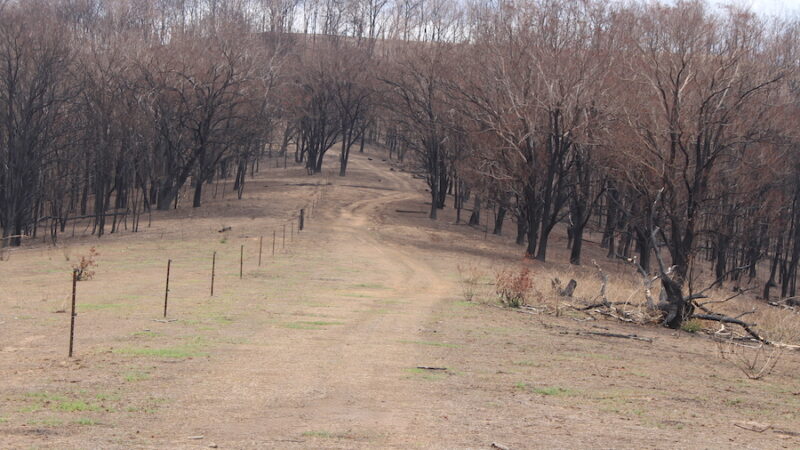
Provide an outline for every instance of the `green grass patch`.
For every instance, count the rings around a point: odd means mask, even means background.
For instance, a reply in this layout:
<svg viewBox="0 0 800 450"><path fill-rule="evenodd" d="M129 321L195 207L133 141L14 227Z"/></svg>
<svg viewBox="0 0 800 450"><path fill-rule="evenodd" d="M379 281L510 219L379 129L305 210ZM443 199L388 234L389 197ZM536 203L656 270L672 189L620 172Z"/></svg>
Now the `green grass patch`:
<svg viewBox="0 0 800 450"><path fill-rule="evenodd" d="M563 396L572 395L576 392L565 388L557 387L543 387L541 388L533 388L532 391L538 394L548 396Z"/></svg>
<svg viewBox="0 0 800 450"><path fill-rule="evenodd" d="M334 325L341 325L343 322L321 321L298 321L294 322L284 323L283 326L287 328L294 329L322 329L327 326Z"/></svg>
<svg viewBox="0 0 800 450"><path fill-rule="evenodd" d="M387 287L381 284L377 283L360 283L352 286L355 288L378 289L388 289Z"/></svg>
<svg viewBox="0 0 800 450"><path fill-rule="evenodd" d="M612 360L615 358L610 355L601 353L581 352L566 352L561 355L558 355L559 358L578 360L594 359L599 360Z"/></svg>
<svg viewBox="0 0 800 450"><path fill-rule="evenodd" d="M26 406L19 409L18 412L25 413L32 413L37 412L42 410L42 407L39 405L28 405L30 406Z"/></svg>
<svg viewBox="0 0 800 450"><path fill-rule="evenodd" d="M326 431L317 431L313 430L311 431L307 431L302 433L303 438L304 437L323 438L331 438L335 437L334 434Z"/></svg>
<svg viewBox="0 0 800 450"><path fill-rule="evenodd" d="M321 430L311 430L302 433L302 436L307 438L330 439L357 439L358 437L354 435L349 432L332 432ZM361 438L364 439L364 437Z"/></svg>
<svg viewBox="0 0 800 450"><path fill-rule="evenodd" d="M63 425L64 423L63 421L58 419L50 418L51 419L33 420L28 422L29 425L34 426L54 427Z"/></svg>
<svg viewBox="0 0 800 450"><path fill-rule="evenodd" d="M532 361L524 360L522 361L516 361L512 363L517 366L528 367L541 367L544 365L541 363Z"/></svg>
<svg viewBox="0 0 800 450"><path fill-rule="evenodd" d="M375 299L376 297L372 295L360 294L343 293L338 295L340 297L354 298L369 299Z"/></svg>
<svg viewBox="0 0 800 450"><path fill-rule="evenodd" d="M697 319L692 319L685 322L681 325L681 330L691 333L696 333L702 330L703 326L701 321Z"/></svg>
<svg viewBox="0 0 800 450"><path fill-rule="evenodd" d="M123 304L109 303L102 303L100 304L78 304L77 307L79 310L88 311L106 310L113 309L118 309L127 306Z"/></svg>
<svg viewBox="0 0 800 450"><path fill-rule="evenodd" d="M64 401L57 404L55 409L66 412L96 411L100 409L99 406L87 403L81 400L73 400L69 401Z"/></svg>
<svg viewBox="0 0 800 450"><path fill-rule="evenodd" d="M445 377L441 374L436 373L432 373L429 371L424 369L414 368L408 368L404 371L417 375L419 379L420 378L425 380L432 381L440 380Z"/></svg>
<svg viewBox="0 0 800 450"><path fill-rule="evenodd" d="M152 338L162 336L162 334L157 332L147 331L139 331L141 332L137 332L133 333L133 337L150 338Z"/></svg>
<svg viewBox="0 0 800 450"><path fill-rule="evenodd" d="M460 345L454 344L441 342L429 341L421 341L405 340L401 340L400 343L413 344L429 346L441 347L452 348L456 348Z"/></svg>
<svg viewBox="0 0 800 450"><path fill-rule="evenodd" d="M173 359L185 359L204 356L208 355L205 353L199 352L196 346L184 346L182 347L160 348L127 348L115 349L114 353L118 354L142 357L153 357Z"/></svg>
<svg viewBox="0 0 800 450"><path fill-rule="evenodd" d="M466 308L473 307L477 306L477 303L468 301L460 300L458 300L453 302L453 306Z"/></svg>
<svg viewBox="0 0 800 450"><path fill-rule="evenodd" d="M513 385L515 389L529 391L538 394L548 396L563 396L574 395L576 392L572 390L564 388L558 387L535 387L528 383L522 382L517 382Z"/></svg>
<svg viewBox="0 0 800 450"><path fill-rule="evenodd" d="M85 418L81 418L73 422L76 423L74 424L85 426L92 426L100 424L96 421L91 419Z"/></svg>
<svg viewBox="0 0 800 450"><path fill-rule="evenodd" d="M0 424L8 423L9 419L5 417L0 417Z"/></svg>
<svg viewBox="0 0 800 450"><path fill-rule="evenodd" d="M65 401L66 397L59 395L52 394L48 392L29 392L24 395L29 398L38 399L44 402L52 402Z"/></svg>

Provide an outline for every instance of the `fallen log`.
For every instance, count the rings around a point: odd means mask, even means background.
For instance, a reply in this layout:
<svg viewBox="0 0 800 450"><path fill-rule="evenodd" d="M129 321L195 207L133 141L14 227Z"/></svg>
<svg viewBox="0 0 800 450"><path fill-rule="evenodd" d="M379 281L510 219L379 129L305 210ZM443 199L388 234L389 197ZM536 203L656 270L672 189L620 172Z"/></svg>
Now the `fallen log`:
<svg viewBox="0 0 800 450"><path fill-rule="evenodd" d="M624 334L605 332L578 331L577 331L573 333L576 335L589 335L598 336L619 338L628 339L652 343L654 339L635 335L637 334ZM570 332L562 332L559 334L570 334Z"/></svg>
<svg viewBox="0 0 800 450"><path fill-rule="evenodd" d="M714 313L709 314L693 314L691 317L695 319L704 320L715 321L723 323L729 323L739 325L751 336L756 340L765 344L771 345L771 342L764 338L750 328L756 325L754 324L750 324L738 319Z"/></svg>

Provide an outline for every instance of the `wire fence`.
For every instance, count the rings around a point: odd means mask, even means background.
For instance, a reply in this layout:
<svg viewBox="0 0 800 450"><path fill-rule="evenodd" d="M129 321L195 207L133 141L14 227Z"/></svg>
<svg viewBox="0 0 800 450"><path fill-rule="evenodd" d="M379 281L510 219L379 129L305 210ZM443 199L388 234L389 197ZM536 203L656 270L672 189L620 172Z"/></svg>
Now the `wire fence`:
<svg viewBox="0 0 800 450"><path fill-rule="evenodd" d="M317 189L310 200L298 209L294 209L295 213L272 228L272 247L271 254L273 258L281 254L285 254L291 246L306 228L311 219L315 218L319 205L324 200L326 188L329 184L327 177L321 185L321 189ZM71 279L72 283L68 357L73 358L75 345L77 311L80 305L77 289L79 277L79 269L73 269ZM175 261L171 258L166 260L166 272L164 280L164 295L163 308L161 321L171 322L177 319L168 319L169 311L170 282L171 270ZM218 266L217 251L213 251L209 256L210 262L210 297L214 296L215 283L219 276L217 272ZM238 280L244 280L245 256L247 248L245 244L240 244ZM262 267L263 255L264 234L260 234L258 241L258 267ZM277 234L280 229L280 238Z"/></svg>

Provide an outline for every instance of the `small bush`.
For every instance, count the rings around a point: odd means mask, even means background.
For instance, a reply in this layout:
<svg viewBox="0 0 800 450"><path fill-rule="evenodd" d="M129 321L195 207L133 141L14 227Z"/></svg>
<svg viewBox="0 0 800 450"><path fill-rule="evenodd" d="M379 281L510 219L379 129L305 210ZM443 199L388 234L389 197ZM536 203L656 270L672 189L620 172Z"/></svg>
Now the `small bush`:
<svg viewBox="0 0 800 450"><path fill-rule="evenodd" d="M702 330L703 326L700 320L694 319L684 322L681 326L681 330L691 333L696 333Z"/></svg>
<svg viewBox="0 0 800 450"><path fill-rule="evenodd" d="M456 267L458 268L460 285L463 297L467 302L471 302L476 297L477 293L483 273L477 266L473 265L462 266L461 264Z"/></svg>
<svg viewBox="0 0 800 450"><path fill-rule="evenodd" d="M91 247L87 255L81 256L80 261L72 266L73 270L76 272L78 281L84 281L91 280L95 274L94 268L98 267L97 258L100 255L94 247Z"/></svg>
<svg viewBox="0 0 800 450"><path fill-rule="evenodd" d="M521 306L527 305L534 291L532 275L531 271L526 267L522 267L518 272L512 269L505 269L497 274L496 279L496 291L499 296L501 303L509 307L517 308Z"/></svg>

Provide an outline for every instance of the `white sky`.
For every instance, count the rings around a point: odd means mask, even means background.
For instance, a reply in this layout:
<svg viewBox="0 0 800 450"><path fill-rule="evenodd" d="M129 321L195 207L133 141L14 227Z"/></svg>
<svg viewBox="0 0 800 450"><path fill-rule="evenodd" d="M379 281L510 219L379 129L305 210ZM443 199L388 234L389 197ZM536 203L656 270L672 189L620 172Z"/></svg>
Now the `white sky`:
<svg viewBox="0 0 800 450"><path fill-rule="evenodd" d="M727 4L732 3L750 7L755 12L760 14L784 16L791 15L797 15L800 11L800 0L720 0L712 0L712 3L721 4Z"/></svg>

